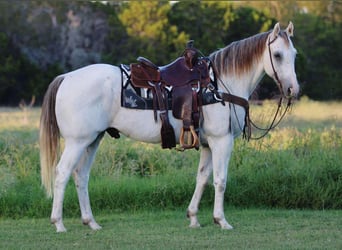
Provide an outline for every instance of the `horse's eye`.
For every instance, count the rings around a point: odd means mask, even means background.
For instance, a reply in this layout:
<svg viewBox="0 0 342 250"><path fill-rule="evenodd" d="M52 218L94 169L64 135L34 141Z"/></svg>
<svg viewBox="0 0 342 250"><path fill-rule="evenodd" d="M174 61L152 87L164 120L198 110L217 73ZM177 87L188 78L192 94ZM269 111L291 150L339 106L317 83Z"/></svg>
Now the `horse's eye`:
<svg viewBox="0 0 342 250"><path fill-rule="evenodd" d="M280 60L282 56L281 53L277 52L275 54L274 52L274 57L278 60Z"/></svg>

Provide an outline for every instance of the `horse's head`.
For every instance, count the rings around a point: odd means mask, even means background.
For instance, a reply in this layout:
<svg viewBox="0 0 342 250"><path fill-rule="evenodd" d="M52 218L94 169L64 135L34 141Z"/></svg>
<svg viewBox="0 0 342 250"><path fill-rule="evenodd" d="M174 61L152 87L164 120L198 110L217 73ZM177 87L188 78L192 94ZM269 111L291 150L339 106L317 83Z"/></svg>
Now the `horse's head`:
<svg viewBox="0 0 342 250"><path fill-rule="evenodd" d="M264 68L266 73L276 81L281 91L284 96L289 98L298 96L299 88L295 71L295 64L296 50L294 47L290 38L293 36L294 27L291 21L288 26L285 30L281 30L279 23L275 24L273 31L271 31L268 37L264 57Z"/></svg>

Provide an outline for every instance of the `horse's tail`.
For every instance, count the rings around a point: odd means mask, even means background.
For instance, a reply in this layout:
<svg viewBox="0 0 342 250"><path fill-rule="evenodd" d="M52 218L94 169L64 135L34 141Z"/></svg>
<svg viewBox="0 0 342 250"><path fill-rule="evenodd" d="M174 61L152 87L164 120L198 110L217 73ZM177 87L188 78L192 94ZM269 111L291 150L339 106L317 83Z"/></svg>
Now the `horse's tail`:
<svg viewBox="0 0 342 250"><path fill-rule="evenodd" d="M43 102L40 120L40 154L41 174L41 178L42 184L45 188L48 196L52 198L53 192L53 188L55 176L55 168L57 164L57 160L59 152L60 131L57 122L55 110L56 98L57 92L64 78L63 76L58 76L51 82L45 95Z"/></svg>

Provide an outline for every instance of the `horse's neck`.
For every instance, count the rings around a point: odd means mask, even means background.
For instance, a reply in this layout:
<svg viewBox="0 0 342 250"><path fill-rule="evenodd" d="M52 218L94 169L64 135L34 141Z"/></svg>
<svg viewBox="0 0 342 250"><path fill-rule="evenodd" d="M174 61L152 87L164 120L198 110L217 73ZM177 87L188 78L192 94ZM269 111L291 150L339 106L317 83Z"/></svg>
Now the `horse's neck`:
<svg viewBox="0 0 342 250"><path fill-rule="evenodd" d="M237 76L233 74L228 74L220 77L223 80L218 82L218 88L226 93L227 91L231 94L236 95L243 98L248 99L249 97L253 92L261 80L265 73L262 63L258 63L247 72L245 74Z"/></svg>

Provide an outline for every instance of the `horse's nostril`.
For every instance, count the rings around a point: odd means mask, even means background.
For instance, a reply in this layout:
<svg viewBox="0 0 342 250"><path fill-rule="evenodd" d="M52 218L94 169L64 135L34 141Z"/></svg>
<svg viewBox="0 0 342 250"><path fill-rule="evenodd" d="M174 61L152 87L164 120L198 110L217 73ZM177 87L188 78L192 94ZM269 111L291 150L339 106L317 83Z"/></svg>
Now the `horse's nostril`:
<svg viewBox="0 0 342 250"><path fill-rule="evenodd" d="M288 88L287 92L288 96L292 96L293 94L293 89L292 88Z"/></svg>

